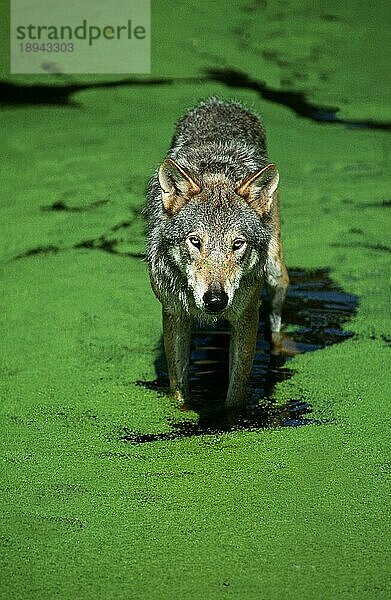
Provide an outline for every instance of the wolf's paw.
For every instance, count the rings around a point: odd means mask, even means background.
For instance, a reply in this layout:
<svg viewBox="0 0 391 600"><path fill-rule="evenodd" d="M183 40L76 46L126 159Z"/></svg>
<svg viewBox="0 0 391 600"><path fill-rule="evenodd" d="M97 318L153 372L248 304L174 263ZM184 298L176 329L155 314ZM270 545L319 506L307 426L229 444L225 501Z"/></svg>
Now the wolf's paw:
<svg viewBox="0 0 391 600"><path fill-rule="evenodd" d="M178 407L184 410L187 410L187 405L189 401L189 395L180 390L175 390L172 394L173 397L175 402Z"/></svg>

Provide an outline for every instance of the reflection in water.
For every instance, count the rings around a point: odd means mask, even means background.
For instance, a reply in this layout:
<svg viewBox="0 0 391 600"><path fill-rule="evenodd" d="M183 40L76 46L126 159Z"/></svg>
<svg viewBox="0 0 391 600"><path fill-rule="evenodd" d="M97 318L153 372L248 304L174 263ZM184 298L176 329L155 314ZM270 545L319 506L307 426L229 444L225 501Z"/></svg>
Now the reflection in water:
<svg viewBox="0 0 391 600"><path fill-rule="evenodd" d="M223 405L228 384L228 356L229 332L224 324L215 330L198 330L194 332L190 371L190 385L192 397L191 409L199 414L198 422L187 420L171 424L171 433L149 434L140 434L124 428L121 440L137 443L242 429L255 429L268 427L297 426L317 422L310 418L311 406L299 399L292 399L284 405L277 405L273 398L274 387L277 383L292 377L293 371L287 366L295 354L318 350L332 344L341 343L353 334L342 329L343 324L355 313L358 303L357 297L347 294L332 281L327 269L308 271L296 269L289 272L290 284L283 311L284 330L281 354L273 354L268 334L264 327L267 322L267 308L266 297L260 311L259 333L250 387L249 399L246 407L238 409L228 409ZM157 380L150 382L138 382L148 388L168 393L168 380L162 344L156 362Z"/></svg>

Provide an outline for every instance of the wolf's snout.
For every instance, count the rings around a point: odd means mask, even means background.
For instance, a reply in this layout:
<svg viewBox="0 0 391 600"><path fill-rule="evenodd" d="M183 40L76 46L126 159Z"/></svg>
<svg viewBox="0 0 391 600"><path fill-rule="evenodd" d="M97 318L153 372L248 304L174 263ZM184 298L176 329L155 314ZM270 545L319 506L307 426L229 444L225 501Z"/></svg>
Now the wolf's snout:
<svg viewBox="0 0 391 600"><path fill-rule="evenodd" d="M204 294L203 299L204 306L207 312L217 313L225 309L228 303L228 296L226 292L221 288L211 288Z"/></svg>

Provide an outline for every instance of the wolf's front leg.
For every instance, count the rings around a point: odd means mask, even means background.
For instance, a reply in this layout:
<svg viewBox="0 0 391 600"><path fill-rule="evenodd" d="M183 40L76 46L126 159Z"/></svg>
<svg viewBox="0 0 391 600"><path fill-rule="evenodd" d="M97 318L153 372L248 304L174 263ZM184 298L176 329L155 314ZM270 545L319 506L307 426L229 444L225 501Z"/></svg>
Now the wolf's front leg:
<svg viewBox="0 0 391 600"><path fill-rule="evenodd" d="M281 240L278 245L278 252L273 255L269 256L266 265L266 274L265 281L270 307L270 312L269 317L272 342L274 349L277 351L281 344L281 336L280 334L282 309L289 283L289 278L287 270L284 263Z"/></svg>
<svg viewBox="0 0 391 600"><path fill-rule="evenodd" d="M169 374L171 392L178 403L183 405L189 400L188 372L190 353L191 323L191 319L182 313L169 313L163 307L163 330L164 344Z"/></svg>
<svg viewBox="0 0 391 600"><path fill-rule="evenodd" d="M259 316L258 309L258 301L250 308L248 308L246 312L239 320L232 323L232 329L230 347L230 379L226 402L226 406L240 406L245 404L248 396L248 387L256 346Z"/></svg>

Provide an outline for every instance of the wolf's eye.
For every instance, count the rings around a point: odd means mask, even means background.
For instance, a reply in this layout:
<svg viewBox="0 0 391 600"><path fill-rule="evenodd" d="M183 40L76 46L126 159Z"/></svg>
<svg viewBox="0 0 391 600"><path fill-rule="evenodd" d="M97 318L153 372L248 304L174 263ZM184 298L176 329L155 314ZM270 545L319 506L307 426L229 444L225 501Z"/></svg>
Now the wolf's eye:
<svg viewBox="0 0 391 600"><path fill-rule="evenodd" d="M235 239L232 246L233 251L236 251L242 249L246 243L247 242L243 239Z"/></svg>
<svg viewBox="0 0 391 600"><path fill-rule="evenodd" d="M191 244L193 246L198 249L202 248L201 247L201 240L196 236L193 235L188 237L189 241Z"/></svg>

